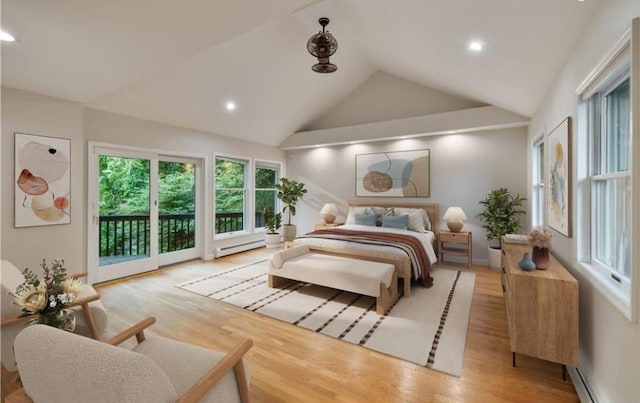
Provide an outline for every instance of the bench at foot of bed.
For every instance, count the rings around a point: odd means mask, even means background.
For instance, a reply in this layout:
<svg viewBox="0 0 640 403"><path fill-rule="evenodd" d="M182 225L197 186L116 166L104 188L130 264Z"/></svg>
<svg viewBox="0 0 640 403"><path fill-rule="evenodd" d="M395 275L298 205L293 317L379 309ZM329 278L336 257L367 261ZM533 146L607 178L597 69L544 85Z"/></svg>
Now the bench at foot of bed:
<svg viewBox="0 0 640 403"><path fill-rule="evenodd" d="M268 277L268 287L278 287L292 280L314 284L365 295L376 297L376 312L381 315L386 314L397 298L397 279L394 264L374 262L311 252L307 246L303 245L280 251L274 254L270 262Z"/></svg>

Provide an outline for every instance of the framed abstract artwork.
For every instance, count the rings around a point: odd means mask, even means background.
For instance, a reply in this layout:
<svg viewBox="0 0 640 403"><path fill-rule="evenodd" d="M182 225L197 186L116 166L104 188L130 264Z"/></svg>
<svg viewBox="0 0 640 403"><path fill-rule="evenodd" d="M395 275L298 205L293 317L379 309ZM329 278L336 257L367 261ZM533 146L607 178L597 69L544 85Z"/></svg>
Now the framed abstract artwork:
<svg viewBox="0 0 640 403"><path fill-rule="evenodd" d="M62 224L70 224L70 140L66 139L19 133L15 133L15 227L25 227Z"/></svg>
<svg viewBox="0 0 640 403"><path fill-rule="evenodd" d="M355 159L356 171L355 175L356 197L430 197L430 149L421 149L423 150L358 154Z"/></svg>
<svg viewBox="0 0 640 403"><path fill-rule="evenodd" d="M548 171L548 194L547 210L548 224L551 228L568 237L571 237L571 117L568 117L563 121L550 132L547 137L548 161L547 167Z"/></svg>

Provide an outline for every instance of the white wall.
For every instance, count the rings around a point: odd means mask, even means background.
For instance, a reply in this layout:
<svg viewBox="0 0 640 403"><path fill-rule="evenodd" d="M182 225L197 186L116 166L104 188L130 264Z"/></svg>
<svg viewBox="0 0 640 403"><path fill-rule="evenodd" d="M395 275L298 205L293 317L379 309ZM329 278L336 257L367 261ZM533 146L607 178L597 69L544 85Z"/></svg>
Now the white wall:
<svg viewBox="0 0 640 403"><path fill-rule="evenodd" d="M326 115L304 127L301 131L314 130L380 121L397 119L441 113L476 107L486 105L474 101L453 96L392 75L378 70L371 77L339 103Z"/></svg>
<svg viewBox="0 0 640 403"><path fill-rule="evenodd" d="M577 244L576 237L567 238L556 233L554 237L554 252L578 280L580 289L580 345L579 368L599 402L640 402L640 326L629 322L621 313L600 294L579 270L575 269ZM529 144L542 133L547 133L567 116L572 116L575 125L578 99L575 91L579 85L630 25L632 18L640 15L640 0L610 0L601 2L580 40L576 45L563 69L546 95L532 118L528 132ZM577 194L577 158L573 158L573 195ZM579 218L576 213L576 201L574 197L573 212L574 229ZM575 131L572 144L576 144Z"/></svg>
<svg viewBox="0 0 640 403"><path fill-rule="evenodd" d="M284 152L274 148L251 142L236 140L229 137L166 125L92 109L84 108L81 104L9 88L2 87L2 238L2 258L10 260L20 268L27 267L36 268L42 257L49 259L61 257L65 260L70 273L86 270L87 239L86 228L87 178L86 174L88 141L92 141L162 150L205 155L212 161L215 153L284 162ZM67 138L71 138L71 224L17 229L13 227L14 185L14 132L20 132ZM262 237L258 234L240 238L212 241L207 250ZM213 168L211 164L205 191L212 195L212 176ZM209 205L203 208L213 211L213 196Z"/></svg>
<svg viewBox="0 0 640 403"><path fill-rule="evenodd" d="M80 104L46 96L6 88L2 88L2 180L2 258L12 261L20 270L26 267L37 270L42 258L46 258L48 262L58 258L63 258L69 273L85 271L85 234L84 179L83 109ZM71 223L67 225L57 225L22 228L14 228L14 171L14 132L65 138L71 139L71 191L70 195L71 207Z"/></svg>
<svg viewBox="0 0 640 403"><path fill-rule="evenodd" d="M314 148L287 152L287 176L305 183L309 191L300 204L296 218L299 234L313 230L313 223L322 219L318 213L325 202L335 202L340 209L338 220L345 220L347 202L355 199L355 155L363 153L425 149L430 149L430 172L431 186L429 198L409 199L392 199L380 198L374 200L411 203L416 202L439 203L441 217L449 205L461 206L470 220L465 223L465 230L473 231L473 252L475 263L487 263L487 242L480 223L474 217L482 209L478 203L492 188L507 187L514 193L526 195L526 128L517 128L465 134L457 134L342 146ZM441 227L446 226L441 220Z"/></svg>

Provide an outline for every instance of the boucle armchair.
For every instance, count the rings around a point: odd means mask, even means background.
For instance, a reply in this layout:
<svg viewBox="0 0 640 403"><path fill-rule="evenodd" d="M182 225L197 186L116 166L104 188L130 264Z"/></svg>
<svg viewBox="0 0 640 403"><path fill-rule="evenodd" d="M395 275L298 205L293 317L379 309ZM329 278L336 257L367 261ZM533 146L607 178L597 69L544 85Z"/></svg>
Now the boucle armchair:
<svg viewBox="0 0 640 403"><path fill-rule="evenodd" d="M155 322L155 318L148 318L112 338L107 343L90 339L44 325L29 326L20 333L15 340L15 350L23 388L8 396L7 402L89 402L93 403L148 402L248 402L248 376L245 372L242 356L248 351L252 344L251 340L245 340L234 350L226 355L204 348L157 336L145 337L144 329ZM115 346L134 336L139 343L130 350Z"/></svg>
<svg viewBox="0 0 640 403"><path fill-rule="evenodd" d="M14 293L17 287L25 281L23 274L17 267L7 260L1 260L1 276L0 280L1 286L1 344L2 364L10 373L17 370L13 349L14 340L16 336L23 328L24 324L31 316L19 318L21 310L17 305L13 304L13 299L9 293ZM100 296L93 287L85 284L81 293L69 307L76 310L76 324L79 329L86 329L90 336L96 339L100 338L107 325L107 316L104 306L100 300ZM86 272L69 276L76 278L85 277Z"/></svg>

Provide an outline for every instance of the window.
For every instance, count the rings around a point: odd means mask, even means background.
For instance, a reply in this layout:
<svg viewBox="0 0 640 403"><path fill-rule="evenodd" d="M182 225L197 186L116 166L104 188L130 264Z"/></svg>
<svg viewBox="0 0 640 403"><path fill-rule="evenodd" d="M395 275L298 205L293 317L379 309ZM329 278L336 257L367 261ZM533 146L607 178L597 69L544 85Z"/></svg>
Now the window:
<svg viewBox="0 0 640 403"><path fill-rule="evenodd" d="M544 222L545 191L544 176L544 136L534 143L532 153L532 221L531 223L532 227L542 226Z"/></svg>
<svg viewBox="0 0 640 403"><path fill-rule="evenodd" d="M610 271L615 280L628 284L630 276L630 218L631 194L631 175L629 167L630 149L630 81L627 74L622 79L596 93L588 100L591 113L590 152L590 162L591 202L592 263L603 266Z"/></svg>
<svg viewBox="0 0 640 403"><path fill-rule="evenodd" d="M632 69L631 29L630 29L609 54L590 74L577 90L580 97L578 112L578 173L577 177L579 198L578 203L578 267L599 291L631 321L636 321L638 309L637 296L640 271L636 262L640 259L640 253L632 245L637 245L640 228L637 217L632 217L632 211L638 211L640 183L637 173L640 166L640 147L631 140L638 139L638 118L632 115L632 110L639 108L633 104L639 99L638 76L640 69ZM640 39L640 20L633 19L633 36Z"/></svg>
<svg viewBox="0 0 640 403"><path fill-rule="evenodd" d="M215 162L215 234L232 233L246 230L246 216L247 206L246 199L247 173L248 161L238 159L223 157L216 157Z"/></svg>
<svg viewBox="0 0 640 403"><path fill-rule="evenodd" d="M276 212L278 211L278 206L277 191L275 187L279 180L280 172L280 165L277 163L272 163L256 161L255 166L255 177L254 181L255 185L255 228L263 228L265 224L262 213L265 208L270 207Z"/></svg>

